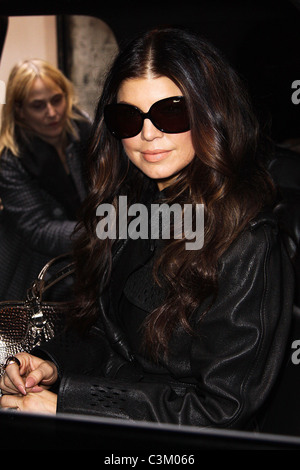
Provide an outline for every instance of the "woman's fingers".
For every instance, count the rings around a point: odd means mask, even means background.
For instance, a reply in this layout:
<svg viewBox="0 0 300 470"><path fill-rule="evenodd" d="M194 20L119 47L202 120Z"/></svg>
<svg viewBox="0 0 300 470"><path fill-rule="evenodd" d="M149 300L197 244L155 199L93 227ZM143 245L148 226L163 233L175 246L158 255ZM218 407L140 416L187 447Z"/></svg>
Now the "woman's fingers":
<svg viewBox="0 0 300 470"><path fill-rule="evenodd" d="M30 355L26 353L20 353L13 357L8 358L8 362L5 368L5 374L1 378L0 383L0 387L4 393L19 393L26 394L25 386L24 382L25 382L24 378L26 375Z"/></svg>
<svg viewBox="0 0 300 470"><path fill-rule="evenodd" d="M56 412L57 396L53 393L46 390L38 393L29 393L25 396L17 395L3 395L0 400L0 405L2 409L14 409L22 411L42 413L48 413L55 414Z"/></svg>
<svg viewBox="0 0 300 470"><path fill-rule="evenodd" d="M21 353L17 355L18 362L10 361L6 368L5 373L1 378L0 383L0 387L4 393L10 393L8 394L19 393L25 395L30 391L40 391L41 387L39 386L47 387L56 381L57 377L57 371L55 365L49 361L44 360L26 353Z"/></svg>
<svg viewBox="0 0 300 470"><path fill-rule="evenodd" d="M4 391L8 393L14 393L18 391L25 396L26 392L24 382L20 374L20 370L19 366L15 363L14 363L7 366L5 375L1 378L0 384L0 388Z"/></svg>
<svg viewBox="0 0 300 470"><path fill-rule="evenodd" d="M54 374L54 372L53 368L49 362L45 361L44 361L40 363L38 367L31 371L29 375L27 377L25 383L25 387L30 389L41 383L45 385L47 385L48 382L52 383Z"/></svg>
<svg viewBox="0 0 300 470"><path fill-rule="evenodd" d="M22 403L21 400L23 398L18 395L14 394L15 395L3 395L0 400L2 410L3 409L18 409L20 404Z"/></svg>

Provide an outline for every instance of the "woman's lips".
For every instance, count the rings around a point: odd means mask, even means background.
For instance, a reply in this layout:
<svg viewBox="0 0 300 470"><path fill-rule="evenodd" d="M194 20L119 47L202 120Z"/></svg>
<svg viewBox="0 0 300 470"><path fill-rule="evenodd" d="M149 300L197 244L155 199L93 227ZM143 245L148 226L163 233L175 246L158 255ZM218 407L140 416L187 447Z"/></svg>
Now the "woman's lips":
<svg viewBox="0 0 300 470"><path fill-rule="evenodd" d="M145 160L150 163L155 162L162 160L167 157L170 153L172 151L168 150L158 149L159 150L147 151L142 152L142 154Z"/></svg>
<svg viewBox="0 0 300 470"><path fill-rule="evenodd" d="M56 127L60 125L60 121L54 121L56 122L51 122L46 125L49 127Z"/></svg>

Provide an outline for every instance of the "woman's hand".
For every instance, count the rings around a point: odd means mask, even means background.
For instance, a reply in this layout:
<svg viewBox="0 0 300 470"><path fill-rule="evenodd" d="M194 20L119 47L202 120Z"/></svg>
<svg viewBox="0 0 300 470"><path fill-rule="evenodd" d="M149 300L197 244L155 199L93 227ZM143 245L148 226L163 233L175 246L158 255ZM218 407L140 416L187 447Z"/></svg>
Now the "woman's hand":
<svg viewBox="0 0 300 470"><path fill-rule="evenodd" d="M1 408L6 409L13 409L21 411L37 413L56 414L57 400L57 395L47 390L44 390L37 393L28 392L26 396L22 395L3 395L0 400Z"/></svg>
<svg viewBox="0 0 300 470"><path fill-rule="evenodd" d="M6 367L5 374L1 377L0 386L3 394L20 394L25 395L29 392L38 392L48 387L56 382L58 376L56 367L52 362L44 360L26 353L20 353L15 356L20 361L20 366L15 363L10 364Z"/></svg>

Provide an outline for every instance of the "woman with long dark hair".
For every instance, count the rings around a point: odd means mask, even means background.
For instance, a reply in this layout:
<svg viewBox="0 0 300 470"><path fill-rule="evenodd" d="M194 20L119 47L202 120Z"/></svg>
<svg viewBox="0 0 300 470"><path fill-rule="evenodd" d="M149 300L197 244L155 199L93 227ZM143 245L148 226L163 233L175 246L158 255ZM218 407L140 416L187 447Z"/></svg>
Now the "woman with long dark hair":
<svg viewBox="0 0 300 470"><path fill-rule="evenodd" d="M96 114L88 158L90 190L82 210L74 254L77 268L76 303L70 311L69 328L65 334L35 350L33 356L23 353L10 360L0 384L4 395L1 399L1 407L92 414L102 416L206 426L249 428L275 383L282 362L289 329L293 297L292 271L272 211L274 196L273 184L263 166L264 146L259 126L238 76L216 50L204 40L186 31L167 28L151 31L132 41L117 57L108 75ZM181 208L181 218L166 218L160 213L158 232L153 231L155 208ZM57 394L50 390L53 385L59 390ZM204 227L200 222L204 214Z"/></svg>

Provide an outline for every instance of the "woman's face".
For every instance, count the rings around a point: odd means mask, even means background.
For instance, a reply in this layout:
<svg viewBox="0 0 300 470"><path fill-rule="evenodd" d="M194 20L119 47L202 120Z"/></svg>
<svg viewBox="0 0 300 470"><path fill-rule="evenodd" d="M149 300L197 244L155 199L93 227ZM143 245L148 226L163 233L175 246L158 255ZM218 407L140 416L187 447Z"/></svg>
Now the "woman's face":
<svg viewBox="0 0 300 470"><path fill-rule="evenodd" d="M123 147L129 159L145 174L156 181L160 190L168 186L180 171L190 163L194 159L195 154L190 131L174 134L165 133L157 129L149 119L145 119L141 132L136 136L122 140ZM142 112L146 113L154 103L162 99L182 95L182 93L175 83L167 77L163 76L156 78L150 77L145 78L129 79L123 82L118 92L117 101L138 107Z"/></svg>
<svg viewBox="0 0 300 470"><path fill-rule="evenodd" d="M67 105L65 95L60 87L51 79L44 80L36 77L27 97L22 103L21 107L19 109L19 118L39 136L50 143L54 142L61 137L65 126Z"/></svg>

